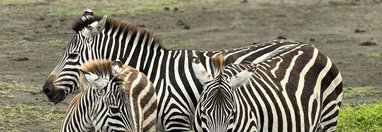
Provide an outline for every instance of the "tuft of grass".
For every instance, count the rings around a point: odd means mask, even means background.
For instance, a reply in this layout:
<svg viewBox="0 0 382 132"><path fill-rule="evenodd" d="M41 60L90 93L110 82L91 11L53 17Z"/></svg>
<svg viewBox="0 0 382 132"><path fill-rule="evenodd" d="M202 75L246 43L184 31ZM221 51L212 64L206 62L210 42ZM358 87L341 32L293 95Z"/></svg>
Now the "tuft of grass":
<svg viewBox="0 0 382 132"><path fill-rule="evenodd" d="M0 131L59 131L61 122L63 119L65 115L65 110L62 110L58 108L42 107L26 105L27 104L14 104L12 105L0 105Z"/></svg>
<svg viewBox="0 0 382 132"><path fill-rule="evenodd" d="M15 90L15 91L24 92L33 93L37 91L38 91L39 88L38 87L28 86L24 84L17 84L2 82L0 82L0 98L13 98L15 97L14 92L11 92Z"/></svg>
<svg viewBox="0 0 382 132"><path fill-rule="evenodd" d="M337 130L341 132L350 132L348 131L357 132L363 132L361 131L368 132L381 132L382 130L382 101L378 102L380 103L372 104L365 104L357 106L351 107L346 107L341 110L339 116Z"/></svg>
<svg viewBox="0 0 382 132"><path fill-rule="evenodd" d="M369 52L363 52L351 53L351 55L352 55L355 56L353 55L359 56L371 58L379 58L381 56L381 52L377 51L371 51Z"/></svg>
<svg viewBox="0 0 382 132"><path fill-rule="evenodd" d="M56 47L63 47L63 43L64 44L69 40L65 39L58 39L54 38L56 39L43 39L41 40L50 45L52 45Z"/></svg>
<svg viewBox="0 0 382 132"><path fill-rule="evenodd" d="M360 104L364 104L375 103L382 99L379 95L382 94L382 89L378 87L366 86L362 87L356 87L344 88L343 95L344 102L344 106L355 106Z"/></svg>
<svg viewBox="0 0 382 132"><path fill-rule="evenodd" d="M373 87L367 86L365 87L357 87L345 88L343 92L344 92L344 96L347 98L354 97L360 95L371 94L379 90L380 89Z"/></svg>

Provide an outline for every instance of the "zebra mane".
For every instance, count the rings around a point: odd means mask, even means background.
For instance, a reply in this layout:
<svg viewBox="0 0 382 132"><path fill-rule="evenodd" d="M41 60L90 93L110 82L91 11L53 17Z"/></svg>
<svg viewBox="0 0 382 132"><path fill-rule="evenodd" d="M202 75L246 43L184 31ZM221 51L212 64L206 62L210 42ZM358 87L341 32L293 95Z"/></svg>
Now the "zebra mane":
<svg viewBox="0 0 382 132"><path fill-rule="evenodd" d="M106 60L93 60L88 62L86 62L82 67L81 65L81 70L85 72L90 72L95 74L101 77L108 76L111 78L113 77L112 67L112 61Z"/></svg>
<svg viewBox="0 0 382 132"><path fill-rule="evenodd" d="M95 16L93 17L89 17L86 19L85 20L79 19L73 24L72 29L73 30L78 33L80 31L84 28L88 26L92 23L96 21L99 21L103 18L99 16Z"/></svg>
<svg viewBox="0 0 382 132"><path fill-rule="evenodd" d="M145 34L148 38L154 37L153 43L154 43L161 47L161 48L165 48L161 45L160 40L161 39L156 38L153 33L146 28L140 27L133 23L128 21L129 20L122 20L110 17L108 17L106 21L105 28L105 30L115 29L120 28L118 29L126 32L127 31L131 31L135 33L140 32L141 34ZM88 26L92 23L96 21L99 21L103 18L100 16L95 16L91 17L87 17L85 20L79 19L73 24L72 29L73 30L77 33L84 29L84 28Z"/></svg>
<svg viewBox="0 0 382 132"><path fill-rule="evenodd" d="M213 57L212 58L211 60L214 66L215 72L215 77L219 77L219 81L221 81L222 78L221 78L224 73L223 74L224 70L224 61L225 63L224 54L222 53L219 54Z"/></svg>

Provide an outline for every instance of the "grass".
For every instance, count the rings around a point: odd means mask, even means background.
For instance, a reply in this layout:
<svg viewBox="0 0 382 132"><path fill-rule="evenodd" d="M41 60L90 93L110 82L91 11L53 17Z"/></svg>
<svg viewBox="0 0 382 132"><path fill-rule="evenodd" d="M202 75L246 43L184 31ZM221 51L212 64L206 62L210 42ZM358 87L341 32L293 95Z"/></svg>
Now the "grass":
<svg viewBox="0 0 382 132"><path fill-rule="evenodd" d="M351 56L358 56L370 58L377 58L381 57L381 52L379 51L366 51L364 52L360 52L348 53L350 57Z"/></svg>
<svg viewBox="0 0 382 132"><path fill-rule="evenodd" d="M63 120L65 113L65 111L57 108L50 108L46 107L32 106L24 104L15 104L11 105L0 105L0 131L43 131L41 130L48 131L59 131L61 122ZM40 127L36 127L36 125L38 126Z"/></svg>
<svg viewBox="0 0 382 132"><path fill-rule="evenodd" d="M37 87L28 86L23 84L16 84L10 83L0 82L0 98L13 98L15 97L14 92L15 91L21 92L34 93L40 89Z"/></svg>
<svg viewBox="0 0 382 132"><path fill-rule="evenodd" d="M369 57L373 58L377 58L381 56L380 52L364 52L362 53L358 53L359 56Z"/></svg>
<svg viewBox="0 0 382 132"><path fill-rule="evenodd" d="M65 44L69 42L67 41L71 41L70 40L62 38L45 38L45 37L40 40L41 41L47 44L54 46L58 48L62 48L63 51L66 45Z"/></svg>
<svg viewBox="0 0 382 132"><path fill-rule="evenodd" d="M375 93L373 92L379 91L379 88L372 87L368 86L364 87L357 87L345 88L343 92L344 92L344 96L347 97L352 97L361 95L370 94Z"/></svg>
<svg viewBox="0 0 382 132"><path fill-rule="evenodd" d="M59 17L76 16L81 15L84 10L89 8L95 11L95 13L100 15L109 14L107 15L114 14L131 14L131 15L143 13L156 12L163 11L165 7L170 7L171 10L174 7L180 7L186 5L194 4L198 4L217 1L218 0L206 0L208 1L200 0L146 0L131 0L127 1L123 0L112 0L90 1L86 1L64 0L51 1L35 0L2 0L0 6L9 5L19 6L23 6L26 8L30 8L29 10L32 12L41 14L59 16ZM0 10L0 14L8 14L10 15L17 12L18 9L12 9L8 6L1 11ZM20 10L25 10L24 8Z"/></svg>
<svg viewBox="0 0 382 132"><path fill-rule="evenodd" d="M382 102L381 98L372 98L377 94L381 93L381 88L371 87L370 85L365 87L353 87L344 89L344 101L350 101L341 109L339 117L338 122L337 130L341 132L363 132L361 131L370 132L377 132L382 131ZM360 104L355 102L362 102ZM370 103L371 102L377 102L375 103Z"/></svg>
<svg viewBox="0 0 382 132"><path fill-rule="evenodd" d="M380 103L372 104L365 104L357 106L351 107L347 107L343 108L340 112L338 123L338 129L336 130L343 132L363 132L361 131L368 132L381 132L382 130L382 101L378 102Z"/></svg>
<svg viewBox="0 0 382 132"><path fill-rule="evenodd" d="M382 88L369 86L365 86L363 87L354 87L344 88L343 94L344 98L344 106L356 106L362 104L377 103L380 99L381 101L382 97L378 96L378 95L382 94Z"/></svg>
<svg viewBox="0 0 382 132"><path fill-rule="evenodd" d="M4 82L0 82L0 99L2 100L0 103L0 131L11 131L9 132L16 131L59 131L61 123L65 115L65 109L60 108L42 104L26 103L3 103L6 102L14 102L20 99L35 99L35 97L28 95L28 97L19 97L26 94L19 94L22 93L35 93L41 88L24 84L8 83Z"/></svg>

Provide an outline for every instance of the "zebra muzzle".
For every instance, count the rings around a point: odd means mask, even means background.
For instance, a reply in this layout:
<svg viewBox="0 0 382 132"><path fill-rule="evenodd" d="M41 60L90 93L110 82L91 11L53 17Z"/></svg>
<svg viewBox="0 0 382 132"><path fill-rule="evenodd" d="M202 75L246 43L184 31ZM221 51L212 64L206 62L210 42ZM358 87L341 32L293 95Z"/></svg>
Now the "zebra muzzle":
<svg viewBox="0 0 382 132"><path fill-rule="evenodd" d="M56 104L64 100L66 96L66 94L65 90L61 89L58 88L54 86L53 82L55 81L57 77L54 75L50 75L48 79L45 83L42 88L43 91L47 96L49 100L50 101L55 103L53 104Z"/></svg>

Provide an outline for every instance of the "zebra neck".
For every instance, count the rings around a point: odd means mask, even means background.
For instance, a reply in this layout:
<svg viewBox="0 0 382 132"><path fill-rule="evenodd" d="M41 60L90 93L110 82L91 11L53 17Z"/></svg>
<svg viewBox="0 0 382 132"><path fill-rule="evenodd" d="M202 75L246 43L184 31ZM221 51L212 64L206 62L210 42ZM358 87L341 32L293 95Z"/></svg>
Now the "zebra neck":
<svg viewBox="0 0 382 132"><path fill-rule="evenodd" d="M137 68L142 72L155 84L162 79L166 82L174 82L172 81L181 82L189 82L186 80L195 80L193 74L191 66L193 53L199 54L201 61L202 59L202 64L211 69L209 61L210 61L210 57L215 53L207 51L185 50L168 50L164 49L156 50L154 48L152 54L145 54L148 60L144 59L135 59L138 61L127 63L130 65L135 63ZM176 83L171 85L177 85Z"/></svg>
<svg viewBox="0 0 382 132"><path fill-rule="evenodd" d="M84 93L82 92L75 96L74 98L75 102L70 102L75 104L70 105L62 127L62 132L71 131L89 131L94 130L94 126L92 122L91 121L91 114L90 110L92 110L93 106L86 98L89 98L94 95L92 95L88 93ZM87 106L85 107L79 107L81 106ZM88 96L89 97L84 97L84 96Z"/></svg>

